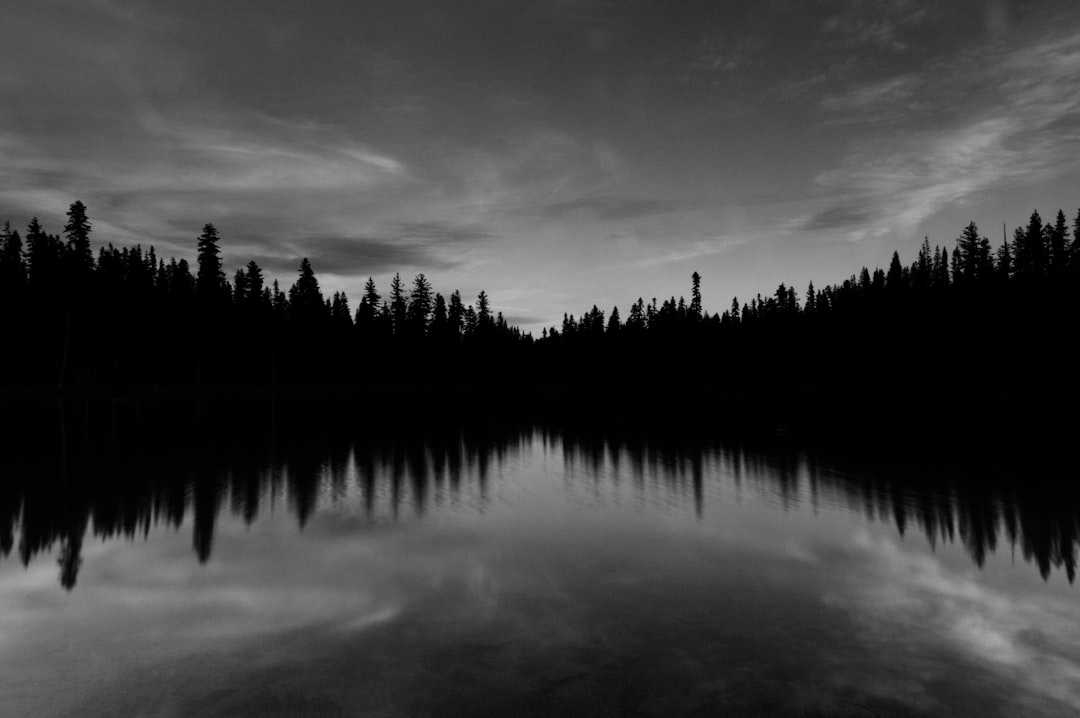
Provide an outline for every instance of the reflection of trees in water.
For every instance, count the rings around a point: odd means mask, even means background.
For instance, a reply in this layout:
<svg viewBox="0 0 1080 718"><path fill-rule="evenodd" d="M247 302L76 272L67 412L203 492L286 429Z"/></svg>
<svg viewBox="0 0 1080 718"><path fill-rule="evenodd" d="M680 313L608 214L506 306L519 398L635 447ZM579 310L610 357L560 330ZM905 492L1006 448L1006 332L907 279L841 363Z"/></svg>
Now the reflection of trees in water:
<svg viewBox="0 0 1080 718"><path fill-rule="evenodd" d="M328 430L318 422L260 434L245 431L227 441L178 441L175 426L156 426L156 441L131 424L102 437L100 424L85 422L82 441L73 441L70 429L64 432L61 446L45 442L16 453L4 454L0 471L0 551L6 557L14 551L25 565L38 553L57 552L61 583L69 589L76 583L86 531L101 539L144 536L156 525L179 528L190 516L194 549L200 562L211 556L216 522L224 511L250 524L263 513L285 505L303 527L321 504L343 502L352 491L366 515L375 521L399 517L403 511L418 515L449 502L483 506L493 477L506 462L534 449L561 455L569 488L604 492L626 485L641 496L692 507L699 517L706 513L707 493L725 487L752 492L786 510L803 505L840 507L875 521L892 523L901 534L918 530L932 545L959 540L978 566L1005 544L1035 565L1045 579L1055 570L1064 570L1070 583L1075 579L1077 545L1080 534L1080 491L1063 483L1030 480L1025 473L979 473L955 466L946 471L932 465L896 467L892 457L876 457L862 464L796 450L791 443L749 444L697 440L673 434L650 434L647 438L485 424L457 426L433 425L394 430ZM127 446L121 437L133 435L145 437Z"/></svg>

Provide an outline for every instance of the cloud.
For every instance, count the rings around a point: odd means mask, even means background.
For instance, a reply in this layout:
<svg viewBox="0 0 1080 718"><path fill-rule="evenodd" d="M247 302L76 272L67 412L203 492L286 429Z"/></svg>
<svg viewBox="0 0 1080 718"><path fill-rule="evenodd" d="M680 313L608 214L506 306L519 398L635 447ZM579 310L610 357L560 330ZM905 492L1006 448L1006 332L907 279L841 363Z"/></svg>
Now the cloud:
<svg viewBox="0 0 1080 718"><path fill-rule="evenodd" d="M825 230L846 228L865 224L874 217L874 211L865 206L854 204L845 204L821 210L799 225L799 229L808 230Z"/></svg>
<svg viewBox="0 0 1080 718"><path fill-rule="evenodd" d="M394 235L403 240L430 244L435 243L439 245L483 242L495 236L489 231L478 224L466 225L457 225L440 221L408 221L397 224L392 231Z"/></svg>
<svg viewBox="0 0 1080 718"><path fill-rule="evenodd" d="M601 196L599 197L585 197L546 204L538 209L542 213L551 216L582 214L589 215L608 220L628 219L676 212L686 208L686 202L666 199L620 196Z"/></svg>
<svg viewBox="0 0 1080 718"><path fill-rule="evenodd" d="M504 313L504 318L510 326L525 327L529 327L546 325L549 321L548 317L530 314L510 313Z"/></svg>
<svg viewBox="0 0 1080 718"><path fill-rule="evenodd" d="M435 255L425 247L366 237L315 237L283 244L281 254L251 256L259 265L273 272L285 275L296 272L302 258L309 258L316 273L330 273L344 275L373 275L414 267L445 269L454 267L457 263Z"/></svg>
<svg viewBox="0 0 1080 718"><path fill-rule="evenodd" d="M908 0L877 0L879 1L845 5L843 10L825 19L823 29L825 37L833 36L843 45L855 48L867 46L892 53L905 52L911 45L907 34L909 29L919 25L928 13L924 8L912 9Z"/></svg>
<svg viewBox="0 0 1080 718"><path fill-rule="evenodd" d="M803 227L824 229L858 223L859 217L848 198L853 194L865 198L865 219L887 217L897 226L912 227L946 207L959 205L975 195L1020 180L1031 183L1071 169L1068 159L1080 142L1080 33L1044 39L1001 54L977 50L956 61L949 73L944 66L933 66L919 78L905 76L831 95L822 104L830 111L845 110L856 118L860 112L876 114L899 106L898 112L915 112L915 119L925 125L917 110L950 102L948 115L936 114L932 125L924 129L898 128L890 132L852 140L840 166L817 173L816 184L845 199L805 220ZM870 227L857 234L868 235Z"/></svg>
<svg viewBox="0 0 1080 718"><path fill-rule="evenodd" d="M1038 713L1067 707L1069 712L1080 711L1080 670L1072 659L1076 651L1069 641L1074 623L1073 605L1045 595L1025 593L1022 597L985 584L977 574L958 574L950 571L934 556L906 551L892 539L873 536L861 529L852 544L870 559L863 565L877 568L851 596L861 604L853 614L862 617L865 632L890 637L894 645L896 635L911 635L919 641L926 632L978 663L1005 675L1005 680L1015 681L1027 691L1017 691L1016 698ZM846 600L834 595L829 600Z"/></svg>
<svg viewBox="0 0 1080 718"><path fill-rule="evenodd" d="M821 101L822 108L828 112L848 114L858 113L854 119L865 120L865 113L872 112L875 117L885 117L884 110L890 111L888 117L894 121L907 117L913 109L925 107L914 98L922 83L917 75L911 73L861 84L825 95Z"/></svg>
<svg viewBox="0 0 1080 718"><path fill-rule="evenodd" d="M433 221L400 223L389 227L379 236L338 236L318 235L268 244L268 251L250 257L267 269L287 275L296 272L302 258L308 258L316 272L346 276L373 275L414 268L426 271L452 269L462 264L470 248L495 236L479 226L463 226Z"/></svg>

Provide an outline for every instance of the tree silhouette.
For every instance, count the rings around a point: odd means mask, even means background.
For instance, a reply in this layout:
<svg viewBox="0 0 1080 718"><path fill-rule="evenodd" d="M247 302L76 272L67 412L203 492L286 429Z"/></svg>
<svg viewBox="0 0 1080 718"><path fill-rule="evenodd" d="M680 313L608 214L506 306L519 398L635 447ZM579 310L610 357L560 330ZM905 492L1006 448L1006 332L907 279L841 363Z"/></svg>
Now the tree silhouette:
<svg viewBox="0 0 1080 718"><path fill-rule="evenodd" d="M268 281L258 264L250 260L226 280L217 230L208 222L197 241L198 268L194 276L185 259L160 259L152 247L100 245L95 260L85 262L90 233L85 206L74 203L65 230L67 242L48 234L34 218L22 238L6 224L0 235L0 319L15 351L4 354L0 379L7 388L21 382L35 391L60 384L66 393L93 392L110 395L148 391L218 390L233 386L246 393L360 391L377 375L383 385L453 392L458 387L498 386L497 378L541 376L581 402L591 394L584 387L621 386L628 392L678 394L688 383L735 387L731 377L759 374L802 377L834 371L920 373L935 363L974 368L976 357L994 357L1010 373L1057 371L1080 309L1074 287L1080 271L1080 214L1070 230L1061 211L1046 225L1037 212L994 252L973 221L960 232L953 247L932 246L926 237L909 266L893 251L886 269L865 266L833 285L810 282L804 299L786 282L743 303L735 297L720 315L703 307L700 273L690 275L690 300L675 296L602 309L595 304L542 331L539 339L508 324L482 289L469 307L458 292L438 294L422 272L407 290L398 272L385 302L369 276L354 316L344 291L325 298L307 257L287 293ZM85 283L72 282L73 256L84 255ZM855 368L847 352L864 354L868 359ZM599 376L615 371L622 381L599 382Z"/></svg>
<svg viewBox="0 0 1080 718"><path fill-rule="evenodd" d="M417 337L423 336L426 332L428 323L432 310L432 289L430 284L423 273L419 273L414 279L410 294L407 310L407 319L410 334Z"/></svg>
<svg viewBox="0 0 1080 718"><path fill-rule="evenodd" d="M406 329L408 314L408 304L405 293L404 284L401 278L400 273L396 273L391 282L390 293L390 302L389 307L393 325L393 331L395 335L403 335Z"/></svg>
<svg viewBox="0 0 1080 718"><path fill-rule="evenodd" d="M485 291L481 290L478 296L476 304L477 328L480 331L486 331L492 323L489 299Z"/></svg>
<svg viewBox="0 0 1080 718"><path fill-rule="evenodd" d="M1063 211L1059 210L1053 227L1050 232L1049 253L1049 266L1051 271L1057 274L1064 273L1068 269L1067 252L1068 229L1066 218Z"/></svg>
<svg viewBox="0 0 1080 718"><path fill-rule="evenodd" d="M206 223L197 241L197 263L198 267L195 284L196 294L204 303L215 304L220 301L225 283L225 277L220 256L221 252L219 245L220 240L217 229L210 223Z"/></svg>
<svg viewBox="0 0 1080 718"><path fill-rule="evenodd" d="M318 282L308 258L304 257L301 262L298 272L298 278L288 291L289 306L296 321L302 324L306 322L319 323L328 313Z"/></svg>
<svg viewBox="0 0 1080 718"><path fill-rule="evenodd" d="M1042 275L1045 267L1044 256L1043 228L1041 218L1036 210L1032 212L1026 231L1017 233L1013 249L1013 263L1014 271L1018 279L1027 282L1035 281Z"/></svg>
<svg viewBox="0 0 1080 718"><path fill-rule="evenodd" d="M64 227L64 233L67 243L67 255L73 278L78 281L84 279L93 270L93 258L90 246L89 236L93 227L87 216L85 205L80 200L71 204L67 213L68 220Z"/></svg>
<svg viewBox="0 0 1080 718"><path fill-rule="evenodd" d="M692 275L692 297L689 310L693 315L701 317L702 309L701 282L701 275L695 271Z"/></svg>
<svg viewBox="0 0 1080 718"><path fill-rule="evenodd" d="M957 240L956 255L953 268L956 275L962 282L973 282L987 278L987 272L991 269L989 241L985 237L981 237L974 222L970 222L961 235Z"/></svg>
<svg viewBox="0 0 1080 718"><path fill-rule="evenodd" d="M11 295L21 292L27 280L26 266L23 256L23 243L17 230L12 230L9 222L5 222L0 232L0 292L8 293L8 302L12 301Z"/></svg>

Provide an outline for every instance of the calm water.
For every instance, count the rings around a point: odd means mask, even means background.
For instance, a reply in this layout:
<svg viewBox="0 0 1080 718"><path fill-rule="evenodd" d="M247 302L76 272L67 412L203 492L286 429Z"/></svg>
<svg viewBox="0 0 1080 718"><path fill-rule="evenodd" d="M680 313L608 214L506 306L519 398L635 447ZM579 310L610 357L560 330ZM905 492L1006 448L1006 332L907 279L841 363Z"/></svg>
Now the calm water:
<svg viewBox="0 0 1080 718"><path fill-rule="evenodd" d="M0 585L0 712L9 716L696 715L1061 716L1080 712L1080 593L1072 583L1078 528L1075 493L1058 493L1051 478L1023 473L979 482L958 469L822 458L781 442L760 446L582 439L531 429L473 435L459 431L407 441L266 441L263 446L196 452L190 446L103 457L39 456L5 467Z"/></svg>

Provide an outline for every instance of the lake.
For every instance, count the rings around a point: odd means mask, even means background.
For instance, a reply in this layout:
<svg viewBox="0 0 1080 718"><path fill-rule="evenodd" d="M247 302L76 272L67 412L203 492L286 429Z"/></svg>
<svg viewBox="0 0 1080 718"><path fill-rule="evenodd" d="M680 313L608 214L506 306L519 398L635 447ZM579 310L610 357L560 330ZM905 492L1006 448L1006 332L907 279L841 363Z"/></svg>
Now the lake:
<svg viewBox="0 0 1080 718"><path fill-rule="evenodd" d="M243 441L201 439L144 421L138 446L78 437L110 432L92 419L77 430L62 419L46 439L7 450L0 507L0 706L10 716L505 716L518 715L1063 716L1080 712L1080 603L1074 579L1080 513L1076 489L1041 466L971 467L961 462L840 450L823 451L783 436L761 440L605 435L538 426L435 430L246 435ZM203 417L215 434L228 433L232 415L225 409Z"/></svg>

